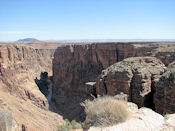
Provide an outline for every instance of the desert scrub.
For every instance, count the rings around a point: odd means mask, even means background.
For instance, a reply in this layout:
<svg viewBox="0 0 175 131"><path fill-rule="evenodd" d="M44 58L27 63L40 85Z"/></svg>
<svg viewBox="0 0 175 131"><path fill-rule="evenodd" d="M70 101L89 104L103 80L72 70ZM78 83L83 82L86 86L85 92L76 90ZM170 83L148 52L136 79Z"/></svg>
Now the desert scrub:
<svg viewBox="0 0 175 131"><path fill-rule="evenodd" d="M126 121L129 117L130 115L125 104L127 104L123 101L120 101L115 99L114 97L110 96L103 96L105 97L100 97L93 100L94 101L87 100L83 103L80 104L83 106L84 106L86 114L86 123L91 126L95 126L104 127L115 125L122 122Z"/></svg>
<svg viewBox="0 0 175 131"><path fill-rule="evenodd" d="M75 129L83 129L85 125L84 121L83 123L79 123L74 120L71 121L71 122L67 119L65 119L65 122L67 122L63 125L59 125L58 127L58 131L69 131Z"/></svg>

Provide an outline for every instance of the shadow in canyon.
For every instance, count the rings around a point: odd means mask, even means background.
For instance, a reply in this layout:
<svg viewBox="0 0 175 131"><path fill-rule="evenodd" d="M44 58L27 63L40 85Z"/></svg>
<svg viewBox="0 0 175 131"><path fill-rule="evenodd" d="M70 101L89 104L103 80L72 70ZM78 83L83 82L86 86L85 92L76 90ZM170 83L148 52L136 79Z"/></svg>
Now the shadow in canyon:
<svg viewBox="0 0 175 131"><path fill-rule="evenodd" d="M55 97L52 97L53 85L53 76L48 76L48 73L46 72L41 72L40 77L40 79L36 78L34 80L42 94L44 94L48 101L49 105L49 110L59 114L63 116L64 119L72 120L81 121L81 122L85 120L86 114L85 116L84 108L79 104L87 99L86 98L85 96L86 94L83 90L80 94L82 96L84 95L84 97L77 96L76 98L75 95L71 94L73 93L70 89L70 91L57 90L57 93L61 93ZM155 91L153 87L151 87L151 92L144 96L144 100L143 105L145 107L150 108L155 111L154 96ZM133 97L132 85L131 86L131 90L129 96L131 102L133 102L132 97Z"/></svg>
<svg viewBox="0 0 175 131"><path fill-rule="evenodd" d="M49 110L59 114L63 116L64 119L69 119L67 120L71 121L75 119L77 121L84 121L86 116L84 110L84 108L79 104L82 102L86 100L85 94L86 94L83 90L80 95L83 96L84 94L84 97L79 97L81 96L74 97L76 96L71 93L73 93L70 89L70 91L57 90L57 93L60 93L59 95L57 94L57 97L52 97L53 85L53 78L52 76L48 76L48 73L46 72L41 72L40 77L40 79L36 78L34 80L42 94L44 94L48 101L49 105ZM155 91L153 87L151 87L151 92L144 96L143 106L149 108L150 108L155 111L154 97ZM132 97L133 97L132 84L131 86L131 90L129 96L131 102L133 102Z"/></svg>
<svg viewBox="0 0 175 131"><path fill-rule="evenodd" d="M53 98L52 96L51 103L52 111L59 114L63 116L63 119L68 119L69 121L76 120L78 122L83 122L85 120L85 116L84 107L83 107L79 104L83 102L86 100L85 97L80 97L80 94L77 96L74 91L68 90L65 91L61 89L55 93L53 93ZM85 96L85 93L84 94Z"/></svg>
<svg viewBox="0 0 175 131"><path fill-rule="evenodd" d="M40 77L41 78L37 78L37 76L34 80L39 89L43 95L47 98L49 105L49 110L53 112L57 113L62 116L63 116L63 119L67 119L70 121L74 120L78 121L82 121L81 122L85 120L85 115L84 108L79 104L85 100L85 98L80 99L80 96L76 97L73 95L72 97L72 91L68 91L58 90L54 93L52 93L53 91L53 76L48 76L48 73L46 72L41 72ZM53 98L52 95L53 95L56 94L56 97ZM85 95L85 92L81 93Z"/></svg>
<svg viewBox="0 0 175 131"><path fill-rule="evenodd" d="M145 107L150 108L155 111L154 97L155 90L152 88L151 87L151 92L144 96L144 104L143 102L144 106Z"/></svg>
<svg viewBox="0 0 175 131"><path fill-rule="evenodd" d="M37 76L34 80L35 82L42 94L44 94L48 101L49 105L49 111L51 109L50 102L51 104L52 91L53 83L52 85L53 81L53 77L52 76L48 76L48 73L46 72L41 72L40 77L40 79L37 78Z"/></svg>
<svg viewBox="0 0 175 131"><path fill-rule="evenodd" d="M41 72L40 77L40 78L39 80L36 76L35 81L35 82L37 85L42 94L44 94L46 97L48 94L48 84L50 84L46 81L50 78L48 78L48 73L46 72Z"/></svg>

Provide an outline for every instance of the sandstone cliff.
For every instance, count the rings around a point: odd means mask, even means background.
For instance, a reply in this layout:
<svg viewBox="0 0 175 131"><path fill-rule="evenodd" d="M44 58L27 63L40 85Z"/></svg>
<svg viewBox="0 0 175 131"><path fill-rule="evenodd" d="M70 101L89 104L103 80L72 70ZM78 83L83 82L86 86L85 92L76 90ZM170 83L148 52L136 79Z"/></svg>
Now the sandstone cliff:
<svg viewBox="0 0 175 131"><path fill-rule="evenodd" d="M100 94L106 93L113 94L116 92L124 91L122 87L121 87L113 92L113 88L112 86L115 82L107 85L112 87L108 90L96 87L95 81L102 71L111 65L124 59L129 57L144 56L154 56L158 58L159 60L152 57L150 62L149 60L137 61L134 65L141 67L133 73L129 87L134 87L132 91L129 91L129 100L137 103L140 107L145 105L150 98L152 99L154 92L156 97L153 101L157 101L160 97L161 93L167 91L161 87L154 87L156 81L159 81L159 76L164 72L165 67L160 61L161 60L166 66L175 59L175 43L156 43L151 42L143 43L97 43L69 44L58 47L55 53L54 52L57 45L54 43L40 43L14 44L0 44L0 86L1 84L0 92L1 104L3 108L11 112L17 122L18 126L31 130L38 128L38 130L49 129L53 126L53 131L57 124L63 122L61 118L57 114L48 112L48 103L46 98L39 90L34 80L37 77L39 77L41 72L48 72L50 77L52 74L52 63L53 65L53 82L52 100L50 104L53 106L52 110L61 114L64 118L82 120L84 116L82 107L79 104L92 94L97 95L97 91ZM121 75L121 79L127 79L134 69L132 66L132 71L128 68L124 74L128 71L127 77ZM94 87L88 90L89 94L86 91L86 87L85 83L91 81L92 81L89 85ZM173 100L173 94L171 98L166 96L166 101ZM170 101L169 107L166 111L170 111L170 107L174 107ZM127 86L127 83L119 81L122 86ZM156 111L160 105L159 101L155 107ZM160 88L160 93L156 94L154 91L156 91ZM160 98L160 100L165 99L165 95ZM37 117L27 117L32 114ZM130 92L137 92L136 96ZM163 101L163 105L167 105L165 101ZM160 108L162 113L165 109ZM52 62L53 53L54 55L53 63ZM23 112L27 115L22 116ZM28 123L33 120L32 124ZM142 73L147 70L149 72ZM155 102L150 103L155 105ZM126 93L128 88L125 89ZM142 69L143 66L147 66ZM167 81L169 81L167 76Z"/></svg>
<svg viewBox="0 0 175 131"><path fill-rule="evenodd" d="M75 118L83 111L78 104L86 99L85 83L90 81L94 82L103 69L104 69L117 62L129 57L144 56L154 56L158 58L166 65L167 65L175 59L175 43L164 43L158 42L160 43L152 42L140 43L138 42L134 43L94 43L89 44L85 43L81 44L63 45L65 46L58 47L54 55L53 64L53 78L54 84L52 101L55 106L55 111L60 113L64 116L71 119ZM150 85L150 82L146 82L146 84ZM168 46L169 50L165 50ZM137 100L136 96L133 98ZM100 91L103 92L103 90ZM136 102L139 103L141 102Z"/></svg>
<svg viewBox="0 0 175 131"><path fill-rule="evenodd" d="M151 108L154 109L155 107L153 100L155 90L155 86L154 83L159 80L161 74L163 74L166 68L163 63L159 60L153 57L134 57L130 58L127 58L120 62L114 64L102 71L102 73L98 78L96 82L96 94L105 95L110 95L114 96L121 93L122 92L128 95L128 100L132 102L137 104L140 107L146 106Z"/></svg>
<svg viewBox="0 0 175 131"><path fill-rule="evenodd" d="M43 110L45 109L40 108L32 103L31 100L27 99L25 100L10 94L11 93L0 90L0 113L5 113L10 112L11 116L15 121L16 124L14 125L10 128L9 129L15 128L16 130L17 131L57 131L57 126L63 124L64 122L63 118L59 115L48 110ZM7 126L9 126L10 125L9 120L2 123L2 121L0 121L0 127Z"/></svg>
<svg viewBox="0 0 175 131"><path fill-rule="evenodd" d="M35 78L40 76L40 73L45 71L52 75L52 60L55 49L53 48L48 49L46 48L33 48L26 45L20 46L22 45L10 44L0 44L0 110L5 113L7 111L11 113L12 117L16 122L17 126L16 130L28 130L26 131L35 130L57 130L57 125L61 124L64 122L61 116L52 112L48 111L48 102L45 96L41 93L39 89L35 83ZM10 124L5 121L5 125Z"/></svg>
<svg viewBox="0 0 175 131"><path fill-rule="evenodd" d="M85 100L86 98L85 87L85 83L89 81L94 81L96 78L104 68L106 68L110 65L124 58L124 57L135 56L136 52L133 46L129 44L125 44L121 43L120 44L110 43L100 43L96 44L84 44L68 45L57 48L57 49L54 55L53 66L53 79L54 83L53 94L52 100L58 109L54 109L59 113L64 114L62 115L70 119L76 118L83 110L80 106L79 103Z"/></svg>
<svg viewBox="0 0 175 131"><path fill-rule="evenodd" d="M165 73L163 74L158 82L156 82L155 87L156 85L155 102L156 110L160 113L162 114L173 113L175 112L175 62L174 62L170 64L167 69Z"/></svg>
<svg viewBox="0 0 175 131"><path fill-rule="evenodd" d="M37 49L16 45L10 45L4 46L6 45L0 45L0 81L7 86L9 87L3 89L8 89L9 92L15 95L24 99L28 98L29 99L33 101L33 103L37 105L46 109L48 106L47 100L45 98L40 92L37 87L35 83L34 79L39 76L42 71L46 71L47 72L52 73L52 57L54 52L54 48L53 50L41 49Z"/></svg>

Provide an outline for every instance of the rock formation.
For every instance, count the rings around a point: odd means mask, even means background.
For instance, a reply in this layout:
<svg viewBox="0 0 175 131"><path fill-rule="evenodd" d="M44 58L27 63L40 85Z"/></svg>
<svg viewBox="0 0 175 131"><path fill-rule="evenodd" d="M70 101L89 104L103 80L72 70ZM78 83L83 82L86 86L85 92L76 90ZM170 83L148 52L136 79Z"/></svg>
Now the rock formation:
<svg viewBox="0 0 175 131"><path fill-rule="evenodd" d="M114 96L123 92L123 93L128 95L128 100L135 103L140 107L145 106L152 108L154 108L154 103L149 102L151 101L153 102L154 85L155 81L159 80L160 75L163 74L163 73L166 68L163 63L159 60L153 57L133 57L131 58L127 58L120 62L114 64L102 71L102 73L98 78L96 82L96 93L102 95L110 95Z"/></svg>
<svg viewBox="0 0 175 131"><path fill-rule="evenodd" d="M175 48L173 43L168 43L170 44L166 43L168 44L159 44L159 45L152 53L152 55L159 59L167 66L175 60Z"/></svg>
<svg viewBox="0 0 175 131"><path fill-rule="evenodd" d="M33 101L33 103L40 107L47 109L48 108L48 104L46 99L45 98L40 92L37 87L34 81L35 78L41 74L39 73L46 71L50 73L51 75L52 71L52 57L54 52L53 48L52 50L40 49L36 49L22 46L12 45L8 46L10 45L4 46L6 45L0 45L0 74L0 81L9 87L7 88L10 93L15 94L23 99L29 99Z"/></svg>
<svg viewBox="0 0 175 131"><path fill-rule="evenodd" d="M155 103L156 111L157 111L162 114L173 113L175 112L175 62L174 62L170 64L167 69L165 73L163 74L158 82L157 81L155 85L156 87L155 99Z"/></svg>
<svg viewBox="0 0 175 131"><path fill-rule="evenodd" d="M173 101L173 94L169 95L168 89L169 90L173 91L171 83L167 82L168 88L166 91L159 83L159 76L165 72L165 66L158 60L161 60L166 66L175 59L175 43L140 42L124 43L86 43L66 44L64 43L55 50L59 43L51 43L38 41L34 43L0 43L0 109L9 111L17 124L17 128L25 130L32 130L36 129L41 130L56 130L56 126L64 122L58 114L53 113L48 110L48 101L38 88L35 82L35 79L40 77L41 72L48 72L48 77L51 77L53 70L53 89L52 86L52 81L48 83L46 88L52 87L48 89L50 93L44 91L48 99L51 100L50 104L51 108L50 109L60 114L65 118L82 120L84 116L83 109L79 104L86 99L88 94L89 99L93 95L97 98L97 93L114 95L119 92L118 97L125 99L126 95L122 96L121 92L128 94L128 100L136 103L140 106L138 107L151 105L150 104L146 105L147 101L153 98L153 94L155 93L155 98L153 104L155 104L155 110L157 111L162 102L164 106L168 107L166 111L163 107L160 108L160 112L172 112L173 103L167 104L169 101ZM136 62L122 61L127 65L118 67L122 70L117 73L122 73L119 78L124 82L111 79L107 79L112 82L110 83L104 79L111 78L116 75L115 73L103 78L104 82L102 83L99 82L95 83L96 79L101 73L101 71L107 68L113 64L129 57L135 57L138 56L153 56L157 58L144 57L143 59L139 58L129 58ZM117 81L121 85L117 89L113 87ZM165 81L171 81L167 76ZM54 54L53 64L52 62L53 54ZM87 82L88 88L85 87ZM160 96L163 91L164 95Z"/></svg>
<svg viewBox="0 0 175 131"><path fill-rule="evenodd" d="M72 119L77 117L83 110L79 105L79 104L86 99L86 87L85 83L90 82L95 82L98 75L100 75L101 71L113 64L124 59L129 57L144 56L152 56L156 57L166 64L166 65L173 61L175 55L175 51L173 51L175 48L175 43L164 43L158 42L160 43L152 42L140 43L138 42L134 43L93 43L89 44L83 43L69 45L65 45L57 48L57 49L54 55L53 64L53 80L54 84L53 87L53 91L52 102L54 103L56 112L60 113L67 118ZM139 71L137 76L132 80L139 84L141 80L137 81L136 77L140 78L145 76L139 77ZM146 82L144 82L147 86L151 85L150 80L145 77ZM140 99L136 95L132 97L135 101ZM142 106L143 102L137 101L138 104ZM171 50L165 50L168 46ZM143 90L141 95L145 95ZM103 89L99 92L105 92ZM170 55L166 55L168 51ZM140 86L138 85L131 85L134 86ZM157 67L156 70L160 70ZM148 93L151 90L149 89ZM139 69L144 70L145 69ZM150 76L147 77L150 78ZM163 69L162 72L163 74ZM153 94L148 94L151 95Z"/></svg>
<svg viewBox="0 0 175 131"><path fill-rule="evenodd" d="M8 126L4 126L1 128L11 128L11 130L16 127L16 130L22 130L26 131L35 130L57 130L57 125L64 123L64 122L61 116L55 113L48 111L48 102L45 96L41 93L34 80L36 77L40 76L40 73L45 71L52 75L52 60L55 49L53 48L48 49L44 48L32 48L27 45L23 46L12 43L10 44L6 43L4 44L0 44L0 110L6 115L2 117L5 119L7 117L6 112L10 112L12 120L16 121L17 127L15 125L11 127L11 124L7 121L4 120L3 123Z"/></svg>
<svg viewBox="0 0 175 131"><path fill-rule="evenodd" d="M47 131L54 130L52 131L57 131L57 126L63 124L64 122L64 121L61 116L48 110L43 110L45 109L40 108L32 103L31 100L27 99L25 100L11 94L5 91L0 90L0 111L3 111L4 114L8 112L5 111L7 111L11 113L12 120L15 120L17 124L17 128L16 125L16 124L11 128L15 128L18 131L22 131L22 129L25 131L34 131L36 130L41 131L45 130ZM9 121L4 121L6 122L5 125L9 125L10 124ZM7 115L6 117L8 117Z"/></svg>
<svg viewBox="0 0 175 131"><path fill-rule="evenodd" d="M52 99L58 109L55 109L64 116L70 119L76 118L76 116L79 116L80 112L83 112L83 110L81 106L80 107L80 103L86 99L85 87L85 83L89 81L94 81L96 78L104 68L106 68L117 61L124 58L125 57L134 56L136 53L133 46L129 44L125 44L119 43L120 44L110 43L101 43L97 44L84 44L86 45L80 44L63 46L58 48L57 49L54 55L53 66L53 80L54 82L53 95ZM118 47L119 49L116 48Z"/></svg>

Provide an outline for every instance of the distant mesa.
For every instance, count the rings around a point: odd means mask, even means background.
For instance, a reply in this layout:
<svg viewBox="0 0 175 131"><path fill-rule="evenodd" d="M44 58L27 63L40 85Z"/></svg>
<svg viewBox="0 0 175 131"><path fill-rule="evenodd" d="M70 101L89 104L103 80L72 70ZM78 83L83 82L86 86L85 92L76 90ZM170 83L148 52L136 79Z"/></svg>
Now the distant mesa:
<svg viewBox="0 0 175 131"><path fill-rule="evenodd" d="M35 42L40 41L34 38L24 38L26 39L21 39L17 40L17 42L26 43L31 42Z"/></svg>

